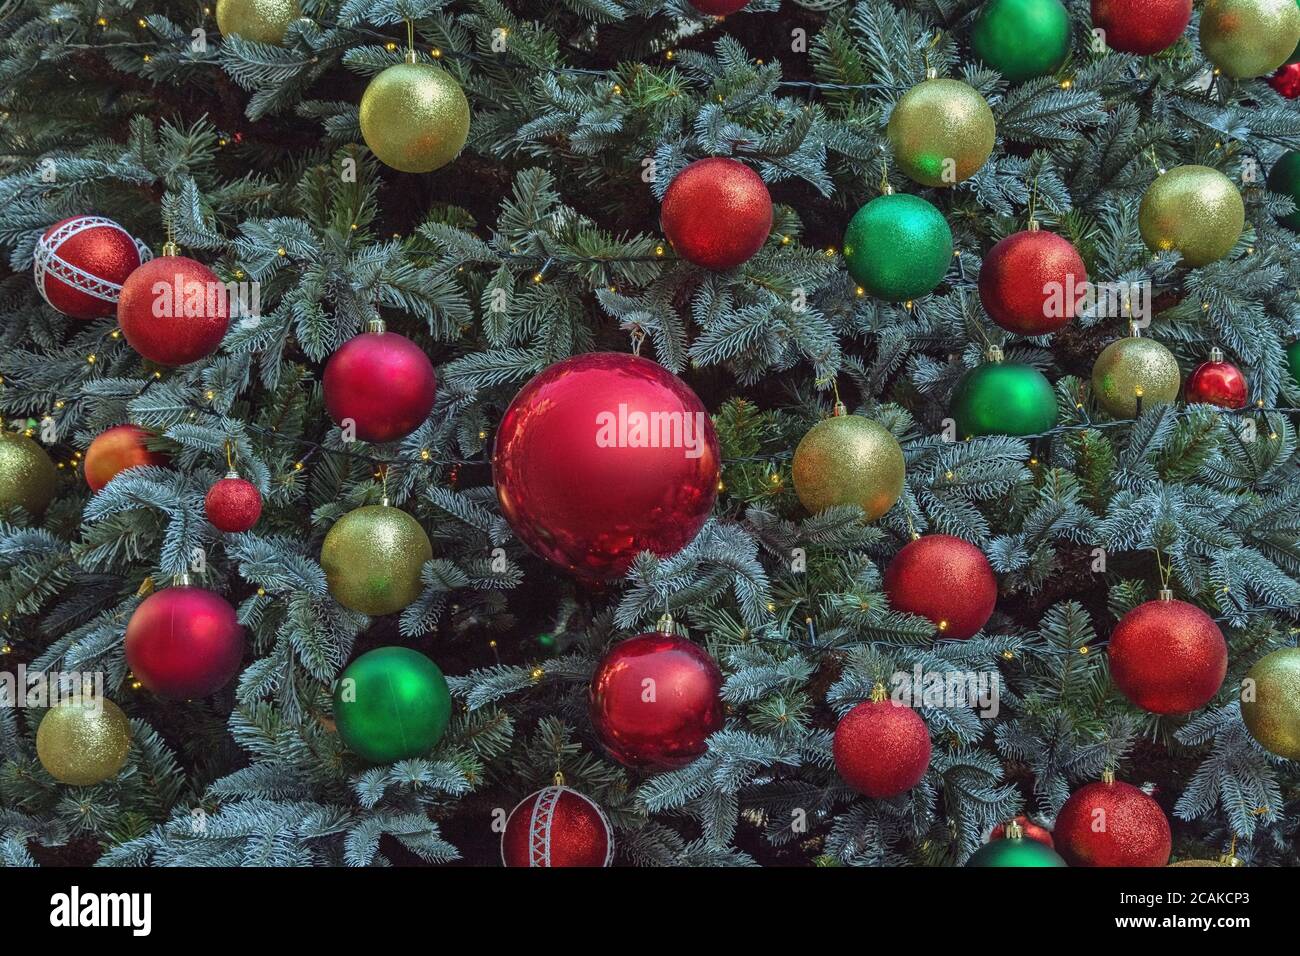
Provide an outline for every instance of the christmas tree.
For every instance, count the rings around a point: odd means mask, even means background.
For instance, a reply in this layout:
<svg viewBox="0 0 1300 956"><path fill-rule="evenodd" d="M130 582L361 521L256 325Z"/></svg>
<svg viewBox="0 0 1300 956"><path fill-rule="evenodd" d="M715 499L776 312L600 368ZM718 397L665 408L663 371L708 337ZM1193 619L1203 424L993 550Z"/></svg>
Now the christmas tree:
<svg viewBox="0 0 1300 956"><path fill-rule="evenodd" d="M13 865L936 865L1111 866L1222 859L1254 866L1300 865L1300 446L1300 245L1300 4L1286 0L783 0L212 0L5 0L0 33L0 330L0 660L0 861Z"/></svg>

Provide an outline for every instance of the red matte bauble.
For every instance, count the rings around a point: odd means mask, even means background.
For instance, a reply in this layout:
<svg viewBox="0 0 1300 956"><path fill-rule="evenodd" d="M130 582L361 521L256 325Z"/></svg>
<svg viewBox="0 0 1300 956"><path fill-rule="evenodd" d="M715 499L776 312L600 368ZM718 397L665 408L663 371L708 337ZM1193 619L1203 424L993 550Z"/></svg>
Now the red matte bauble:
<svg viewBox="0 0 1300 956"><path fill-rule="evenodd" d="M212 485L205 496L205 512L210 524L224 532L243 532L252 528L258 521L262 508L262 498L256 486L243 478L227 476Z"/></svg>
<svg viewBox="0 0 1300 956"><path fill-rule="evenodd" d="M721 698L722 675L709 653L689 640L676 635L652 632L625 640L611 649L596 669L590 687L590 713L592 724L604 746L615 759L630 767L646 767L661 770L681 767L707 751L707 737L721 729L725 720Z"/></svg>
<svg viewBox="0 0 1300 956"><path fill-rule="evenodd" d="M691 163L678 173L669 186L662 203L661 228L677 254L691 263L713 270L730 269L748 260L762 247L770 233L773 220L772 201L766 185L756 172L733 158L712 157Z"/></svg>
<svg viewBox="0 0 1300 956"><path fill-rule="evenodd" d="M59 312L76 319L89 320L113 315L124 281L140 265L141 255L134 239L117 222L98 216L78 216L65 219L51 226L37 242L33 258L36 287L45 301Z"/></svg>
<svg viewBox="0 0 1300 956"><path fill-rule="evenodd" d="M1228 660L1227 646L1222 632L1211 617L1195 605L1172 599L1146 602L1130 611L1121 619L1111 636L1107 651L1112 680L1121 692L1138 707L1157 714L1185 714L1204 706L1217 694L1225 678Z"/></svg>
<svg viewBox="0 0 1300 956"><path fill-rule="evenodd" d="M207 266L184 256L164 256L141 265L126 279L118 302L117 317L124 336L133 349L146 359L165 366L186 365L213 353L219 346L229 326L230 302L227 288Z"/></svg>
<svg viewBox="0 0 1300 956"><path fill-rule="evenodd" d="M1025 837L1036 840L1050 848L1054 848L1054 843L1051 831L1033 822L1026 815L1016 815L1011 822L1017 823L1022 829ZM998 824L990 832L989 842L1005 838L1006 824Z"/></svg>
<svg viewBox="0 0 1300 956"><path fill-rule="evenodd" d="M1284 65L1268 79L1269 85L1281 95L1289 99L1300 97L1300 62Z"/></svg>
<svg viewBox="0 0 1300 956"><path fill-rule="evenodd" d="M675 375L648 359L621 353L588 353L552 365L526 384L507 408L497 433L493 461L493 475L501 510L518 537L538 555L589 583L622 577L638 553L647 550L664 557L678 552L694 538L709 516L717 494L720 456L714 425L695 393Z"/></svg>
<svg viewBox="0 0 1300 956"><path fill-rule="evenodd" d="M927 617L934 623L944 638L966 639L977 633L989 620L997 600L998 582L983 552L974 545L949 535L932 534L911 541L894 556L884 574L884 587L893 609Z"/></svg>
<svg viewBox="0 0 1300 956"><path fill-rule="evenodd" d="M1240 409L1248 403L1248 388L1244 373L1235 365L1226 361L1206 361L1197 366L1188 378L1185 385L1185 399L1187 403L1204 403L1232 409Z"/></svg>
<svg viewBox="0 0 1300 956"><path fill-rule="evenodd" d="M614 847L613 831L603 811L585 795L564 786L551 786L535 792L516 805L507 819L501 842L502 861L506 867L607 867L612 863Z"/></svg>
<svg viewBox="0 0 1300 956"><path fill-rule="evenodd" d="M1057 852L1072 866L1111 867L1163 867L1168 863L1172 846L1169 822L1159 804L1140 789L1127 783L1102 781L1086 785L1071 795L1058 814L1053 833Z"/></svg>
<svg viewBox="0 0 1300 956"><path fill-rule="evenodd" d="M129 468L147 465L162 466L168 464L168 457L162 453L150 451L145 442L152 436L138 425L126 424L108 428L93 439L85 454L84 471L87 483L93 491L98 492L119 473Z"/></svg>
<svg viewBox="0 0 1300 956"><path fill-rule="evenodd" d="M992 320L1007 331L1026 336L1036 336L1055 332L1069 324L1076 316L1080 302L1087 290L1088 276L1082 258L1070 242L1058 235L1040 230L1026 230L1007 237L994 245L983 261L978 279L978 288L982 304Z"/></svg>
<svg viewBox="0 0 1300 956"><path fill-rule="evenodd" d="M911 789L921 780L929 766L931 744L928 730L922 718L910 708L886 699L861 702L849 711L838 723L833 739L833 758L838 773L852 788L867 796L878 799L890 798Z"/></svg>
<svg viewBox="0 0 1300 956"><path fill-rule="evenodd" d="M364 332L349 340L330 357L323 375L323 390L327 412L336 424L346 427L349 420L355 423L355 435L360 440L373 443L391 442L405 437L425 422L434 404L436 393L436 374L430 358L411 340L395 332Z"/></svg>
<svg viewBox="0 0 1300 956"><path fill-rule="evenodd" d="M125 652L127 664L144 687L160 696L173 699L191 699L209 696L222 688L238 673L244 649L244 635L233 607L219 595L199 587L181 585L154 592L137 606L126 627Z"/></svg>
<svg viewBox="0 0 1300 956"><path fill-rule="evenodd" d="M690 5L699 12L709 15L721 17L740 11L747 5L748 0L689 0Z"/></svg>
<svg viewBox="0 0 1300 956"><path fill-rule="evenodd" d="M1193 0L1091 0L1091 16L1094 27L1105 30L1105 44L1113 50L1142 55L1156 54L1174 44L1183 34L1192 19Z"/></svg>

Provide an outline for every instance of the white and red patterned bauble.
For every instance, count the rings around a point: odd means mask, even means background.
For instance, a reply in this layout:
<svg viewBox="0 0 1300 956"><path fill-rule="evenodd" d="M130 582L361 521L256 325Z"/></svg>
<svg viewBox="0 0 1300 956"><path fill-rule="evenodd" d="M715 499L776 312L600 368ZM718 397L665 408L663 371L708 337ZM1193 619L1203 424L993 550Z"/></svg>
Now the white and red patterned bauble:
<svg viewBox="0 0 1300 956"><path fill-rule="evenodd" d="M503 864L508 867L608 867L612 863L614 851L613 833L609 821L599 806L588 797L563 785L563 778L557 773L555 784L535 792L515 806L508 818L502 835L501 850Z"/></svg>
<svg viewBox="0 0 1300 956"><path fill-rule="evenodd" d="M63 314L76 319L91 320L113 315L125 279L150 255L120 224L103 217L93 216L78 216L65 219L51 226L37 242L34 254L34 278L37 289L48 304Z"/></svg>

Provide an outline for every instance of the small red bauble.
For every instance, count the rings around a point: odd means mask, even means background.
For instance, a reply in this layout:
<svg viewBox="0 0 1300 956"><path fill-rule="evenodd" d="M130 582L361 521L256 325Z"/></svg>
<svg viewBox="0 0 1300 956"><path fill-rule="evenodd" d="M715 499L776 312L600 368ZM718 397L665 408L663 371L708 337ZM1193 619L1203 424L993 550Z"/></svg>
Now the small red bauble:
<svg viewBox="0 0 1300 956"><path fill-rule="evenodd" d="M169 461L166 455L148 450L146 441L152 436L137 425L125 424L106 429L93 440L86 452L84 470L86 481L92 490L98 492L120 472L133 467L148 465L163 466Z"/></svg>
<svg viewBox="0 0 1300 956"><path fill-rule="evenodd" d="M723 270L735 267L751 258L763 245L771 230L773 219L772 201L766 185L757 173L735 159L712 157L691 163L678 173L669 186L662 203L661 225L666 237L679 256L694 264L713 270Z"/></svg>
<svg viewBox="0 0 1300 956"><path fill-rule="evenodd" d="M890 562L884 576L884 587L894 609L927 617L937 626L942 636L964 640L977 633L989 620L997 600L998 582L983 552L973 545L953 536L934 534L915 539L901 549Z"/></svg>
<svg viewBox="0 0 1300 956"><path fill-rule="evenodd" d="M252 528L258 521L262 508L262 498L255 485L232 472L211 486L205 497L205 513L210 523L223 532L243 532Z"/></svg>
<svg viewBox="0 0 1300 956"><path fill-rule="evenodd" d="M34 272L37 289L48 304L60 312L73 318L88 320L114 315L123 282L141 263L141 254L134 239L118 224L104 217L80 216L65 219L51 226L37 242L34 257Z"/></svg>
<svg viewBox="0 0 1300 956"><path fill-rule="evenodd" d="M1171 853L1171 831L1167 818L1157 802L1137 787L1112 780L1109 775L1101 781L1086 785L1071 795L1058 814L1053 832L1057 851L1072 866L1109 867L1162 867L1167 864Z"/></svg>
<svg viewBox="0 0 1300 956"><path fill-rule="evenodd" d="M1269 85L1281 95L1289 99L1300 97L1300 62L1284 65L1268 79Z"/></svg>
<svg viewBox="0 0 1300 956"><path fill-rule="evenodd" d="M926 724L913 709L886 699L883 688L878 686L872 700L859 703L839 721L833 737L833 758L838 773L854 790L874 799L889 798L908 791L922 779L929 765L931 744Z"/></svg>
<svg viewBox="0 0 1300 956"><path fill-rule="evenodd" d="M590 717L601 742L614 758L629 767L646 767L658 770L681 767L707 751L707 737L723 728L724 716L720 694L723 677L709 653L690 641L672 633L670 624L666 633L662 630L627 639L610 650L596 669L590 687Z"/></svg>
<svg viewBox="0 0 1300 956"><path fill-rule="evenodd" d="M614 848L613 831L601 808L583 794L562 785L555 785L535 792L515 806L508 818L502 836L501 849L503 864L508 867L607 867L612 863Z"/></svg>
<svg viewBox="0 0 1300 956"><path fill-rule="evenodd" d="M138 605L127 625L125 640L126 661L136 677L146 688L162 697L184 699L205 697L224 687L238 672L244 649L244 637L233 607L219 595L199 587L180 585L155 592Z"/></svg>
<svg viewBox="0 0 1300 956"><path fill-rule="evenodd" d="M663 557L678 552L692 540L708 518L717 494L720 456L714 425L696 394L676 376L648 359L620 353L589 353L562 361L541 372L523 387L503 415L496 439L493 461L494 482L502 512L519 538L538 555L588 582L615 579L624 574L637 554L647 550Z"/></svg>
<svg viewBox="0 0 1300 956"><path fill-rule="evenodd" d="M1105 31L1104 41L1110 49L1141 55L1155 54L1174 44L1183 34L1192 19L1193 0L1091 0L1091 16L1094 26Z"/></svg>
<svg viewBox="0 0 1300 956"><path fill-rule="evenodd" d="M346 429L349 421L354 423L356 439L373 443L389 442L405 437L425 422L434 404L436 393L436 374L430 358L411 340L397 333L385 331L381 323L372 323L372 329L349 340L329 358L323 377L323 390L327 412L335 423Z"/></svg>
<svg viewBox="0 0 1300 956"><path fill-rule="evenodd" d="M1021 827L1026 838L1034 839L1050 848L1054 848L1054 843L1051 831L1033 822L1026 815L1018 815L1011 820ZM1005 838L1006 824L998 824L991 830L989 842Z"/></svg>
<svg viewBox="0 0 1300 956"><path fill-rule="evenodd" d="M165 255L140 266L127 279L123 286L117 309L118 322L128 343L142 357L165 366L187 365L214 352L220 344L229 326L229 303L227 288L208 267L188 257Z"/></svg>
<svg viewBox="0 0 1300 956"><path fill-rule="evenodd" d="M1030 336L1052 333L1068 325L1076 316L1080 300L1087 291L1088 276L1082 259L1069 241L1053 233L1032 229L1013 234L994 245L983 261L978 279L978 290L985 310L996 324L1010 332Z"/></svg>
<svg viewBox="0 0 1300 956"><path fill-rule="evenodd" d="M1225 678L1228 660L1227 647L1221 630L1209 615L1191 603L1165 598L1140 604L1121 619L1111 636L1107 650L1112 680L1122 693L1138 707L1157 714L1185 714L1204 706L1217 694Z"/></svg>
<svg viewBox="0 0 1300 956"><path fill-rule="evenodd" d="M698 11L705 14L719 17L728 15L742 10L747 4L749 0L689 0L690 5Z"/></svg>
<svg viewBox="0 0 1300 956"><path fill-rule="evenodd" d="M1197 366L1188 378L1185 385L1185 400L1189 403L1206 403L1226 408L1237 409L1244 407L1248 399L1248 388L1244 373L1235 365L1223 359L1223 354L1218 348L1211 351L1211 359Z"/></svg>

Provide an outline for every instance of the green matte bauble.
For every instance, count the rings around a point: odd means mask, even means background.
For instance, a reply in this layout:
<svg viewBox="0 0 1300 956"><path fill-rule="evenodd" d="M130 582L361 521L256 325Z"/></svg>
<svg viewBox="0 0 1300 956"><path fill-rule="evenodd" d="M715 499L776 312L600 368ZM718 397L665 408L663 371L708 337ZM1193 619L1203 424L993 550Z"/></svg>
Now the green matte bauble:
<svg viewBox="0 0 1300 956"><path fill-rule="evenodd" d="M1031 366L1018 363L993 361L978 367L965 374L953 395L951 412L956 424L958 439L990 435L1029 436L1043 434L1056 426L1058 419L1057 403L1052 386L1043 374Z"/></svg>
<svg viewBox="0 0 1300 956"><path fill-rule="evenodd" d="M21 434L0 430L0 514L15 506L20 506L32 517L41 517L52 498L57 475L56 469L45 450L33 440Z"/></svg>
<svg viewBox="0 0 1300 956"><path fill-rule="evenodd" d="M1300 339L1288 345L1286 351L1289 371L1294 382L1300 387Z"/></svg>
<svg viewBox="0 0 1300 956"><path fill-rule="evenodd" d="M341 738L351 751L371 762L385 763L427 755L441 739L449 721L451 710L451 698L445 677L436 664L423 654L405 647L391 646L376 649L360 656L343 671L334 689L334 720Z"/></svg>
<svg viewBox="0 0 1300 956"><path fill-rule="evenodd" d="M1300 151L1291 151L1286 153L1275 163L1270 171L1267 181L1269 191L1290 197L1296 203L1297 210L1278 220L1283 225L1296 232L1300 232Z"/></svg>
<svg viewBox="0 0 1300 956"><path fill-rule="evenodd" d="M933 205L920 197L904 194L890 194L877 197L860 209L851 220L844 236L843 250L849 272L869 295L891 302L904 302L929 293L941 282L952 260L953 242L951 230L942 213Z"/></svg>
<svg viewBox="0 0 1300 956"><path fill-rule="evenodd" d="M1092 373L1092 386L1099 403L1114 417L1124 419L1136 417L1139 397L1143 410L1177 401L1182 378L1174 355L1161 344L1151 339L1128 336L1117 340L1105 348L1095 362Z"/></svg>
<svg viewBox="0 0 1300 956"><path fill-rule="evenodd" d="M45 713L37 730L36 744L38 759L46 771L58 781L70 785L85 786L97 784L116 776L125 764L131 741L131 729L128 719L119 707L111 701L93 696L72 696L61 701Z"/></svg>
<svg viewBox="0 0 1300 956"><path fill-rule="evenodd" d="M1067 867L1065 860L1051 848L1040 842L1031 838L1020 836L992 840L979 848L966 862L966 867Z"/></svg>
<svg viewBox="0 0 1300 956"><path fill-rule="evenodd" d="M1219 260L1228 254L1239 239L1245 223L1245 209L1241 195L1234 183L1223 173L1205 166L1187 165L1171 169L1159 176L1146 190L1139 208L1139 227L1144 242L1153 252L1178 251L1187 265L1198 267Z"/></svg>
<svg viewBox="0 0 1300 956"><path fill-rule="evenodd" d="M1012 83L1054 73L1067 59L1070 48L1070 27L1068 14L1060 0L988 0L981 8L971 32L971 44L976 56Z"/></svg>
<svg viewBox="0 0 1300 956"><path fill-rule="evenodd" d="M887 135L893 149L896 161L905 174L918 183L932 187L952 186L973 176L986 162L994 147L996 134L994 115L982 95L968 84L954 79L936 78L923 81L907 92L894 107L887 126Z"/></svg>
<svg viewBox="0 0 1300 956"><path fill-rule="evenodd" d="M885 514L900 497L904 485L905 464L901 446L891 433L877 422L855 415L838 414L816 424L802 439L794 453L792 469L796 494L807 510L816 513L833 506L854 505L861 507L869 521Z"/></svg>
<svg viewBox="0 0 1300 956"><path fill-rule="evenodd" d="M398 508L387 506L364 506L351 511L338 520L328 532L322 545L321 560L330 593L342 606L374 616L393 613L406 607L418 597L422 588L420 577L423 564L432 558L432 549L427 533L412 516Z"/></svg>
<svg viewBox="0 0 1300 956"><path fill-rule="evenodd" d="M275 45L282 43L289 25L302 16L298 0L217 0L216 17L218 27L223 37L237 35L246 40Z"/></svg>
<svg viewBox="0 0 1300 956"><path fill-rule="evenodd" d="M362 96L359 114L361 131L366 144L381 162L404 173L427 173L444 166L456 157L467 140L470 122L469 104L457 80L440 67L425 63L402 63L387 68L372 80Z"/></svg>
<svg viewBox="0 0 1300 956"><path fill-rule="evenodd" d="M1200 43L1205 56L1223 73L1234 78L1260 77L1273 72L1290 58L1300 43L1300 7L1292 0L1207 0L1200 18Z"/></svg>
<svg viewBox="0 0 1300 956"><path fill-rule="evenodd" d="M1243 687L1241 706L1242 717L1251 736L1265 749L1279 756L1292 760L1300 760L1300 648L1290 647L1274 651L1258 661L1248 672Z"/></svg>

